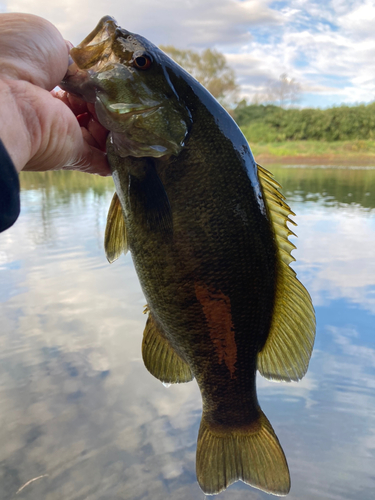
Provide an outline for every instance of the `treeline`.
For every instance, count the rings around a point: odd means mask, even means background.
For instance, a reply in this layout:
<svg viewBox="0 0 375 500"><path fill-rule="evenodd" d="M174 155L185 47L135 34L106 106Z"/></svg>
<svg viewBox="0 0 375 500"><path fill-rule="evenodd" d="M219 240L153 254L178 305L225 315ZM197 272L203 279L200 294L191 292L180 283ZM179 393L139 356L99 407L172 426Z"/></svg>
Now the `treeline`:
<svg viewBox="0 0 375 500"><path fill-rule="evenodd" d="M286 194L292 206L296 200L312 203L316 203L331 207L344 204L347 205L356 205L364 208L375 209L375 169L327 168L285 168L272 165L272 172L277 180L282 186L283 193Z"/></svg>
<svg viewBox="0 0 375 500"><path fill-rule="evenodd" d="M367 139L375 139L375 102L367 105L349 106L344 105L326 109L286 109L273 105L264 105L258 104L248 105L243 100L233 111L234 118L243 131L247 138L253 142L271 142L311 140L333 141Z"/></svg>

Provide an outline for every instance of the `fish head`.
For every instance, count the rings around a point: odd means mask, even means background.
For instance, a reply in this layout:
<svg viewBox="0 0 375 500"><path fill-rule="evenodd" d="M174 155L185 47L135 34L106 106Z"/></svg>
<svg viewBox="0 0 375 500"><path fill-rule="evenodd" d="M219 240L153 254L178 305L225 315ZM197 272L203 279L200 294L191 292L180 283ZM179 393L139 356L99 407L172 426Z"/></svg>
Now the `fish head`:
<svg viewBox="0 0 375 500"><path fill-rule="evenodd" d="M166 62L171 61L166 54L144 38L119 27L113 17L107 16L102 18L96 28L77 46L71 49L70 55L73 61L60 85L65 90L83 98L87 102L94 104L97 117L100 123L111 132L110 138L119 156L152 157L159 157L179 154L183 146L191 124L191 116L187 107L180 98L170 80L166 68Z"/></svg>

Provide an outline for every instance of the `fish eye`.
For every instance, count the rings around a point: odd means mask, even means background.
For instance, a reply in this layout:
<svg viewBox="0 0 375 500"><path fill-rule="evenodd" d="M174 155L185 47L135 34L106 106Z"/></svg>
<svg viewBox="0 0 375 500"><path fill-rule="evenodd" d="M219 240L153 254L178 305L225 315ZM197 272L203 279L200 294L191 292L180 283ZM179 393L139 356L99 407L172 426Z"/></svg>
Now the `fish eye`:
<svg viewBox="0 0 375 500"><path fill-rule="evenodd" d="M149 68L153 62L152 57L148 54L144 53L144 54L138 56L134 58L133 63L136 68L141 70L145 70Z"/></svg>

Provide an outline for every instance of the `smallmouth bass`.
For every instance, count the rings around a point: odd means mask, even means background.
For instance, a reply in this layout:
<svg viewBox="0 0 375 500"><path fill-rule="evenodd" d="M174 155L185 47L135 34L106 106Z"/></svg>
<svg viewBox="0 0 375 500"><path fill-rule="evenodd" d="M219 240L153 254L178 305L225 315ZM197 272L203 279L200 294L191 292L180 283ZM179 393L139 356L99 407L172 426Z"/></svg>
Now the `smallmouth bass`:
<svg viewBox="0 0 375 500"><path fill-rule="evenodd" d="M142 354L146 368L163 383L183 383L196 378L202 395L203 413L198 437L196 466L198 483L206 494L217 494L238 479L274 495L286 495L291 487L287 462L275 432L258 404L256 389L256 370L269 379L290 381L302 378L307 370L315 335L315 315L309 295L290 267L294 245L287 239L291 232L287 225L291 212L271 174L255 163L246 139L230 116L202 86L165 54L144 38L119 27L111 17L104 17L92 33L70 53L73 60L61 87L94 104L97 116L102 125L110 131L107 142L107 152L116 189L109 211L105 239L106 254L110 263L130 249L147 303L147 320L142 343Z"/></svg>

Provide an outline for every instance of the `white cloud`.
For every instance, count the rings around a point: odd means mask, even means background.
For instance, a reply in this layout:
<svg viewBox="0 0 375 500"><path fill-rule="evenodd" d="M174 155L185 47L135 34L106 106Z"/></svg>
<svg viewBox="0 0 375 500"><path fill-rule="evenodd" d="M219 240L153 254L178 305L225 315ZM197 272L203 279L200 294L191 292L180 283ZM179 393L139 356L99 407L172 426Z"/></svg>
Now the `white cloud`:
<svg viewBox="0 0 375 500"><path fill-rule="evenodd" d="M170 2L166 0L141 0L124 4L121 0L110 0L105 2L82 0L78 3L74 0L52 2L45 0L7 0L7 11L28 12L44 16L56 25L66 38L77 44L92 30L103 15L112 14L124 28L141 34L156 44L172 44L179 47L200 48L214 46L225 52L243 87L243 95L250 99L257 92L262 92L269 81L275 80L284 72L297 79L308 93L316 96L315 101L323 98L347 103L373 100L375 93L374 66L375 56L375 37L373 28L375 19L375 7L372 0L352 1L331 0L326 2L310 0L291 0L286 8L283 2L252 0L193 0L182 2Z"/></svg>
<svg viewBox="0 0 375 500"><path fill-rule="evenodd" d="M259 24L268 25L277 23L280 15L267 7L268 2L263 2L256 0L248 0L244 2L233 0L191 0L187 2L170 2L166 0L141 0L125 3L119 0L111 0L104 5L102 1L81 1L77 4L75 0L51 3L47 0L8 0L8 10L18 12L29 12L43 16L55 23L64 35L77 43L93 29L101 17L108 14L113 15L124 28L144 35L154 43L174 44L178 46L189 46L193 45L204 47L208 45L222 43L235 44L247 37L249 27Z"/></svg>
<svg viewBox="0 0 375 500"><path fill-rule="evenodd" d="M373 0L366 0L365 2L353 5L353 8L338 19L338 24L348 33L352 34L357 39L369 38L374 38L375 7Z"/></svg>

